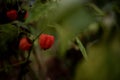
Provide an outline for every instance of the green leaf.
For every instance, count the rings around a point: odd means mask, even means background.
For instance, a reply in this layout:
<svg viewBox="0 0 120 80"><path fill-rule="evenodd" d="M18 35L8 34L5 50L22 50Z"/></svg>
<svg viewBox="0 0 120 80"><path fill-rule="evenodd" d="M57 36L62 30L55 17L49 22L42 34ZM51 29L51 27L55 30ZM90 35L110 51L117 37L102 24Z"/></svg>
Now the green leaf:
<svg viewBox="0 0 120 80"><path fill-rule="evenodd" d="M58 31L60 43L60 52L61 56L64 56L65 51L69 48L68 47L69 41L73 40L74 38L86 29L87 29L90 24L97 21L95 21L95 16L87 9L84 7L80 7L74 10L77 10L72 13L69 12L67 13L62 12L65 13L62 15L66 14L65 15L63 18L61 15L57 15L60 17L56 17L59 19L55 19L59 26L56 26L57 31ZM67 14L69 15L66 15Z"/></svg>

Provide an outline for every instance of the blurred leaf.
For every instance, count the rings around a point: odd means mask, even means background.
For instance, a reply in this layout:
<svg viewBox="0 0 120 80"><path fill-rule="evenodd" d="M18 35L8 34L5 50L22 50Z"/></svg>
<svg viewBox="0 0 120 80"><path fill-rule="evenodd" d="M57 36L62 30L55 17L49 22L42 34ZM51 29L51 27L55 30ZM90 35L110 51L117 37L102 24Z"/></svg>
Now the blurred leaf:
<svg viewBox="0 0 120 80"><path fill-rule="evenodd" d="M88 61L83 61L82 65L81 63L80 63L77 68L76 71L76 73L75 80L118 80L120 79L119 76L120 72L119 68L120 66L119 62L120 58L120 51L119 47L120 41L118 39L118 35L116 35L114 39L115 40L110 40L109 44L108 42L107 44L106 41L101 40L97 43L96 43L93 45L87 48L88 56ZM111 37L112 39L112 36Z"/></svg>
<svg viewBox="0 0 120 80"><path fill-rule="evenodd" d="M88 61L87 57L88 57L85 49L81 42L77 37L76 40L78 44L79 48L82 53L82 54L86 61L87 59Z"/></svg>
<svg viewBox="0 0 120 80"><path fill-rule="evenodd" d="M33 5L32 8L30 8L29 12L30 14L27 20L26 19L26 23L37 21L41 18L40 17L47 15L46 14L46 13L49 14L49 9L51 9L51 6L56 4L53 3L52 5L52 2L47 2L46 4L42 4L40 1L36 1Z"/></svg>
<svg viewBox="0 0 120 80"><path fill-rule="evenodd" d="M97 45L96 45L92 47L89 47L91 48L87 51L88 53L88 60L87 61L83 61L83 63L78 65L77 69L76 70L76 74L75 78L77 78L74 80L106 80L107 74L106 76L107 71L105 70L107 70L106 65L106 61L105 63L106 58L105 55L106 57L106 52L105 47L102 46L104 45L99 44Z"/></svg>
<svg viewBox="0 0 120 80"><path fill-rule="evenodd" d="M61 49L60 51L61 55L64 55L65 50L69 47L67 46L69 42L69 41L73 40L76 36L85 30L91 23L95 22L95 18L91 13L90 11L83 7L81 7L77 9L74 9L78 11L75 11L71 14L69 15L65 15L68 17L64 17L60 18L59 16L60 20L58 20L63 22L59 23L58 22L59 26L56 26L57 31L58 31L60 43L60 48L61 46L60 50ZM67 13L69 14L69 12Z"/></svg>

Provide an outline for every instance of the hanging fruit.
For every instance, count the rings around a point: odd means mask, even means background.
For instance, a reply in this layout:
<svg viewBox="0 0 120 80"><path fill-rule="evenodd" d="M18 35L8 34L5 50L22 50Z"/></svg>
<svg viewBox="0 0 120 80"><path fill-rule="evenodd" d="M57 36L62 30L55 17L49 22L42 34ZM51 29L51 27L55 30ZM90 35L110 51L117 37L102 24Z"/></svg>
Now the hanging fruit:
<svg viewBox="0 0 120 80"><path fill-rule="evenodd" d="M8 19L12 20L16 20L18 16L17 11L15 10L9 10L9 12L8 10L6 14L8 18Z"/></svg>
<svg viewBox="0 0 120 80"><path fill-rule="evenodd" d="M32 44L29 38L25 37L24 36L21 40L20 38L19 47L20 49L24 51L29 50L31 48Z"/></svg>
<svg viewBox="0 0 120 80"><path fill-rule="evenodd" d="M43 48L44 50L48 49L53 45L54 41L54 36L46 34L41 34L39 37L39 41L38 39L39 43L40 46L42 50Z"/></svg>

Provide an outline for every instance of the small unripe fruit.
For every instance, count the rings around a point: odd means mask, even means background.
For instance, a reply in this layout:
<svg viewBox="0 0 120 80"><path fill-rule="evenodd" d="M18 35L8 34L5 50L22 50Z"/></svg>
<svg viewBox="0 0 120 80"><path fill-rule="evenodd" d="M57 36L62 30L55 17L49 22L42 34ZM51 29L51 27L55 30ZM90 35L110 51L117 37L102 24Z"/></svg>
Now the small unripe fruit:
<svg viewBox="0 0 120 80"><path fill-rule="evenodd" d="M26 37L22 37L24 38L20 39L19 48L24 51L27 50L29 50L31 48L32 44L28 38Z"/></svg>
<svg viewBox="0 0 120 80"><path fill-rule="evenodd" d="M44 50L48 49L53 45L54 41L54 36L46 34L41 34L39 37L39 41L38 39L39 43L40 46L42 50L43 48Z"/></svg>
<svg viewBox="0 0 120 80"><path fill-rule="evenodd" d="M6 14L7 16L10 20L16 20L18 16L17 11L15 10L9 10L9 12L8 10Z"/></svg>

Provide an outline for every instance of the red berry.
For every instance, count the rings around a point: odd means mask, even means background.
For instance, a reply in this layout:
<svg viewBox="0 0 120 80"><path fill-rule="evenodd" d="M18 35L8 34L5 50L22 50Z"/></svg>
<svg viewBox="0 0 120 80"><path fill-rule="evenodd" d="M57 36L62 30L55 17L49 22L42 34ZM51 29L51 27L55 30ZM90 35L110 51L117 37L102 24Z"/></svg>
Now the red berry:
<svg viewBox="0 0 120 80"><path fill-rule="evenodd" d="M28 16L28 12L26 11L24 18L25 20Z"/></svg>
<svg viewBox="0 0 120 80"><path fill-rule="evenodd" d="M27 37L23 37L20 41L19 46L20 49L24 51L27 50L29 50L32 45L30 41Z"/></svg>
<svg viewBox="0 0 120 80"><path fill-rule="evenodd" d="M6 14L7 16L10 20L16 20L18 16L17 11L15 10L9 10L9 12L8 10Z"/></svg>
<svg viewBox="0 0 120 80"><path fill-rule="evenodd" d="M39 44L41 48L45 50L48 49L53 45L54 41L54 36L46 34L41 34L39 37Z"/></svg>

